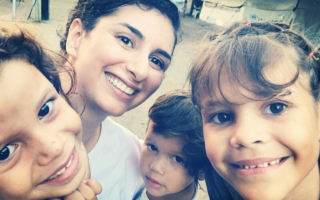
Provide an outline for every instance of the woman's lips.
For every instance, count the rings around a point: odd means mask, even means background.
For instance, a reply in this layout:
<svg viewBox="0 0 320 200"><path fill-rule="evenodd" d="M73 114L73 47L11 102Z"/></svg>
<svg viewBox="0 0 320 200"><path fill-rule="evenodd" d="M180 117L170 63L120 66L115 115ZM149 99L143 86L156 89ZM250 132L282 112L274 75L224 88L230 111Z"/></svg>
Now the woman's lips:
<svg viewBox="0 0 320 200"><path fill-rule="evenodd" d="M114 76L110 74L106 73L106 76L109 82L115 87L128 95L130 95L130 96L134 94L136 90L130 87L122 81Z"/></svg>

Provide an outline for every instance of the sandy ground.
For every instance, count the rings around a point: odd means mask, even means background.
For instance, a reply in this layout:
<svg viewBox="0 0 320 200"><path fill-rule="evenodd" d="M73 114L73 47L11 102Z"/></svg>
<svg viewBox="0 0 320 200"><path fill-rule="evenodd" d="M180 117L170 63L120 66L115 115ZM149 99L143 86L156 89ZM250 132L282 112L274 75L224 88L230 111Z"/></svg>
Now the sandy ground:
<svg viewBox="0 0 320 200"><path fill-rule="evenodd" d="M182 40L177 46L174 54L172 63L166 73L166 76L160 88L145 102L135 109L126 113L122 116L113 119L129 129L140 138L143 139L147 123L147 113L154 100L160 95L169 90L177 88L188 87L186 79L193 57L195 56L197 47L204 34L208 31L217 31L218 27L199 20L188 17L184 18L181 18L182 23L181 36ZM16 21L33 25L41 33L42 37L50 49L57 51L59 50L59 38L57 34L65 25L69 12L75 4L77 0L50 0L50 19L47 21L43 21L40 23L34 23L32 17L27 21L32 5L32 0L25 0L25 2L17 3L17 12L15 20L12 16L12 3L8 0L0 0L0 23L3 21ZM205 200L209 199L206 192L200 191L198 200ZM201 181L201 185L205 188L205 184Z"/></svg>

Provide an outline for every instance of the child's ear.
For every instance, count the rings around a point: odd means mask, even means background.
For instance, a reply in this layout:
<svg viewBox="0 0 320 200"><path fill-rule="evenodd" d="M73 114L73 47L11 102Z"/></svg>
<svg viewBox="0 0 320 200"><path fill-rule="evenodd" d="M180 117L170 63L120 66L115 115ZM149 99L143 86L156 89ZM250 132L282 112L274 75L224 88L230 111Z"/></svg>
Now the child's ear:
<svg viewBox="0 0 320 200"><path fill-rule="evenodd" d="M82 23L80 19L78 18L74 20L70 26L67 38L66 46L66 50L69 56L73 57L71 58L75 58L77 57L77 53L80 46L83 32Z"/></svg>
<svg viewBox="0 0 320 200"><path fill-rule="evenodd" d="M198 175L198 179L199 181L203 181L205 178L205 171L203 170L199 170Z"/></svg>

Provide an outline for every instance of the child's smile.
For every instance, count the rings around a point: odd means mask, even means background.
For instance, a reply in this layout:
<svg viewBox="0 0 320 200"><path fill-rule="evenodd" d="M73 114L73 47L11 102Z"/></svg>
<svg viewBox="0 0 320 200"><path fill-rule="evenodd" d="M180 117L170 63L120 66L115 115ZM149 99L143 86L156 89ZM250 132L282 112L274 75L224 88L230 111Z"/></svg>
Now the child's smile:
<svg viewBox="0 0 320 200"><path fill-rule="evenodd" d="M242 175L247 176L259 174L262 174L274 169L275 169L284 163L288 157L283 157L281 158L264 158L248 160L241 160L230 164L232 168L234 168L237 172L238 173Z"/></svg>
<svg viewBox="0 0 320 200"><path fill-rule="evenodd" d="M60 184L69 180L75 175L78 169L79 165L79 156L77 152L73 149L72 153L68 158L68 159L62 166L57 169L55 173L48 178L44 183L45 184Z"/></svg>
<svg viewBox="0 0 320 200"><path fill-rule="evenodd" d="M64 196L77 189L82 181L88 173L88 164L86 152L81 142L81 136L82 132L81 123L79 116L57 92L53 86L36 67L22 60L12 60L1 63L0 84L0 149L2 153L0 157L0 182L5 184L0 184L1 199L44 199Z"/></svg>
<svg viewBox="0 0 320 200"><path fill-rule="evenodd" d="M231 83L229 78L222 73L220 77L221 85L220 91L223 91L223 98L215 86L214 95L208 96L203 92L201 104L201 112L203 121L206 152L215 170L246 199L286 199L288 194L299 197L306 187L317 187L308 180L318 176L318 167L316 163L319 153L319 125L318 106L310 93L306 88L304 76L300 75L298 80L273 97L265 98L258 97L251 93L243 87L236 88ZM279 68L273 68L272 73L277 74L277 81L291 79L281 70L295 65L290 61L278 63ZM272 83L273 76L269 76Z"/></svg>

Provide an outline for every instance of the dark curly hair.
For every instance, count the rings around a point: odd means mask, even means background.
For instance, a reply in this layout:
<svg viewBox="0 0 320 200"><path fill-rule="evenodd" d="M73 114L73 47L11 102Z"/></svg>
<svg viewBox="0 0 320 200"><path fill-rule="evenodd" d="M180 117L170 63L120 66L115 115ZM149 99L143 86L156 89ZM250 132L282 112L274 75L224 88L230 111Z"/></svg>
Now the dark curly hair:
<svg viewBox="0 0 320 200"><path fill-rule="evenodd" d="M154 124L152 128L153 133L161 135L165 137L180 137L185 143L182 150L186 158L184 165L190 176L194 176L197 183L198 179L199 170L204 170L209 163L209 161L206 155L202 129L202 123L200 114L197 111L192 102L190 92L180 89L167 92L158 98L157 99L149 110L149 118Z"/></svg>
<svg viewBox="0 0 320 200"><path fill-rule="evenodd" d="M61 39L60 44L61 50L63 55L67 55L66 50L66 42L69 32L68 33L70 26L74 20L78 18L81 20L83 28L87 33L94 29L95 26L99 19L103 17L109 16L116 13L119 8L130 5L136 5L143 10L149 10L154 9L158 10L161 14L169 19L174 29L175 41L176 45L178 38L178 33L180 29L180 20L178 10L176 6L169 0L79 0L77 4L70 14L66 27L64 37Z"/></svg>

